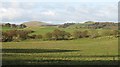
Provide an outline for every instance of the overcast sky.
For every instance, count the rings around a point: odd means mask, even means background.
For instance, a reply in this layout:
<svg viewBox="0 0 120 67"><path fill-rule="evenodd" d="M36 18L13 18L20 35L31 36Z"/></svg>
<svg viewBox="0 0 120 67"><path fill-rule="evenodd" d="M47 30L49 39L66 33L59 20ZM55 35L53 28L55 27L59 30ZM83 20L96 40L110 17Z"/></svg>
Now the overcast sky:
<svg viewBox="0 0 120 67"><path fill-rule="evenodd" d="M62 1L58 0L28 0L30 1L26 0L22 1L21 0L17 1L3 0L1 3L3 4L0 7L0 13L2 20L2 22L9 22L18 24L27 21L41 21L51 23L55 23L55 24L59 23L70 22L76 22L93 21L106 21L117 22L118 18L118 0L111 0L107 1L103 0L98 1L94 0L84 0L84 2L79 0L61 0Z"/></svg>

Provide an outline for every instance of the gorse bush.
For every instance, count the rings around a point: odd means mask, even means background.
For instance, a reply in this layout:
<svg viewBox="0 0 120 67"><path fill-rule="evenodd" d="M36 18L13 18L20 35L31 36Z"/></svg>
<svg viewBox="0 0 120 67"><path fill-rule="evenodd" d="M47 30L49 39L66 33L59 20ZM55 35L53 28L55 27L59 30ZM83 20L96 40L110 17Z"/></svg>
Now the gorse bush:
<svg viewBox="0 0 120 67"><path fill-rule="evenodd" d="M89 37L88 32L87 30L83 31L74 31L73 33L73 37L76 39L80 38L84 38Z"/></svg>
<svg viewBox="0 0 120 67"><path fill-rule="evenodd" d="M52 33L49 32L45 34L45 39L50 40L52 39Z"/></svg>
<svg viewBox="0 0 120 67"><path fill-rule="evenodd" d="M34 31L26 30L11 30L3 32L2 33L2 41L5 42L15 41L18 40L16 41L20 40L24 40L28 38L28 34L33 32Z"/></svg>
<svg viewBox="0 0 120 67"><path fill-rule="evenodd" d="M43 36L39 34L40 35L35 35L35 34L28 37L31 39L42 39L43 37Z"/></svg>
<svg viewBox="0 0 120 67"><path fill-rule="evenodd" d="M72 35L70 33L56 29L54 31L50 33L50 32L45 34L45 37L49 40L65 40L70 39L68 38Z"/></svg>
<svg viewBox="0 0 120 67"><path fill-rule="evenodd" d="M109 36L113 35L117 36L119 32L118 30L104 30L106 31L102 31L102 36Z"/></svg>
<svg viewBox="0 0 120 67"><path fill-rule="evenodd" d="M2 37L0 39L2 42L19 41L29 39L38 39L53 40L69 40L74 39L85 38L89 38L87 37L91 38L95 38L105 36L112 36L119 37L119 31L117 30L109 30L99 31L91 30L87 31L89 30L81 31L77 31L77 30L72 33L74 34L72 34L68 32L57 29L56 29L51 32L47 32L49 33L44 34L44 36L39 34L35 35L37 34L29 35L29 34L34 32L35 31L27 30L11 30L3 32L2 33Z"/></svg>
<svg viewBox="0 0 120 67"><path fill-rule="evenodd" d="M89 38L96 38L101 36L99 31L91 30L89 33Z"/></svg>

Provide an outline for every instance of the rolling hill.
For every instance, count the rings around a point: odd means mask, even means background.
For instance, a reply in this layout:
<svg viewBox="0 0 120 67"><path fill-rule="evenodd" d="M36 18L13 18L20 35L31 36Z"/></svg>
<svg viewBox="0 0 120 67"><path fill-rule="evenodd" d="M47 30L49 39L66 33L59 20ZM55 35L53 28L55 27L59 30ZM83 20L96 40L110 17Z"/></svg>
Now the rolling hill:
<svg viewBox="0 0 120 67"><path fill-rule="evenodd" d="M24 24L28 27L39 27L45 25L51 25L48 23L37 21L28 21L30 22L26 22L22 23Z"/></svg>

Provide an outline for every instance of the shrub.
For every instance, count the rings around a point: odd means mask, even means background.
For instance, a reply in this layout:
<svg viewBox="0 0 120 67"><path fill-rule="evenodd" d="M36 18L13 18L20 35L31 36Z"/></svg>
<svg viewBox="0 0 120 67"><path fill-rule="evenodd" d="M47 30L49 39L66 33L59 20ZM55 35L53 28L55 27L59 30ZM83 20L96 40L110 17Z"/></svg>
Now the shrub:
<svg viewBox="0 0 120 67"><path fill-rule="evenodd" d="M24 40L28 38L28 34L32 32L25 30L10 30L8 31L2 32L2 40L3 42L14 41Z"/></svg>
<svg viewBox="0 0 120 67"><path fill-rule="evenodd" d="M45 34L45 38L49 40L53 39L52 38L52 33L49 32Z"/></svg>
<svg viewBox="0 0 120 67"><path fill-rule="evenodd" d="M91 38L95 38L100 37L100 33L98 31L94 31L94 29L92 32L92 29L89 33L89 37Z"/></svg>
<svg viewBox="0 0 120 67"><path fill-rule="evenodd" d="M55 29L52 33L52 39L57 40L64 40L69 39L69 38L71 34L67 32L56 29L56 31Z"/></svg>
<svg viewBox="0 0 120 67"><path fill-rule="evenodd" d="M73 33L73 37L77 39L78 38L82 38L89 37L88 32L87 30L83 31L74 31Z"/></svg>
<svg viewBox="0 0 120 67"><path fill-rule="evenodd" d="M106 30L102 32L102 35L105 36L118 36L119 31L117 30Z"/></svg>
<svg viewBox="0 0 120 67"><path fill-rule="evenodd" d="M43 37L43 36L39 34L40 35L36 35L35 39L42 39Z"/></svg>
<svg viewBox="0 0 120 67"><path fill-rule="evenodd" d="M65 40L70 39L68 38L72 35L70 33L56 29L54 31L50 33L51 32L49 32L45 34L45 38L49 40Z"/></svg>

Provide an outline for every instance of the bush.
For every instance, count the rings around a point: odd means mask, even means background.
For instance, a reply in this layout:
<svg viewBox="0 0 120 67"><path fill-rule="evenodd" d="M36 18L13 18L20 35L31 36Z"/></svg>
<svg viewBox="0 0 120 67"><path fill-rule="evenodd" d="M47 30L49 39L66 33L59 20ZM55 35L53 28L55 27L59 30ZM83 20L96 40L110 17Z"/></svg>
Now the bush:
<svg viewBox="0 0 120 67"><path fill-rule="evenodd" d="M118 30L113 30L112 29L111 34L117 36L119 32Z"/></svg>
<svg viewBox="0 0 120 67"><path fill-rule="evenodd" d="M63 40L70 39L68 38L72 35L70 33L56 29L56 31L55 29L52 33L52 39L57 40Z"/></svg>
<svg viewBox="0 0 120 67"><path fill-rule="evenodd" d="M75 31L73 32L73 36L75 39L82 38L89 37L88 32L87 30L83 31Z"/></svg>
<svg viewBox="0 0 120 67"><path fill-rule="evenodd" d="M2 32L2 42L17 41L24 40L28 38L28 34L32 32L25 30L10 30L8 31Z"/></svg>
<svg viewBox="0 0 120 67"><path fill-rule="evenodd" d="M53 39L52 38L52 33L49 32L45 34L45 38L49 40Z"/></svg>
<svg viewBox="0 0 120 67"><path fill-rule="evenodd" d="M104 36L118 36L119 31L117 30L105 30L107 31L103 31L102 34Z"/></svg>
<svg viewBox="0 0 120 67"><path fill-rule="evenodd" d="M36 35L35 39L42 39L43 37L43 36L39 34L40 35Z"/></svg>
<svg viewBox="0 0 120 67"><path fill-rule="evenodd" d="M50 33L50 32L45 34L45 38L49 40L65 40L70 39L68 38L72 35L70 33L56 29L54 31Z"/></svg>
<svg viewBox="0 0 120 67"><path fill-rule="evenodd" d="M100 37L100 33L97 31L90 31L89 36L91 38L95 38Z"/></svg>

